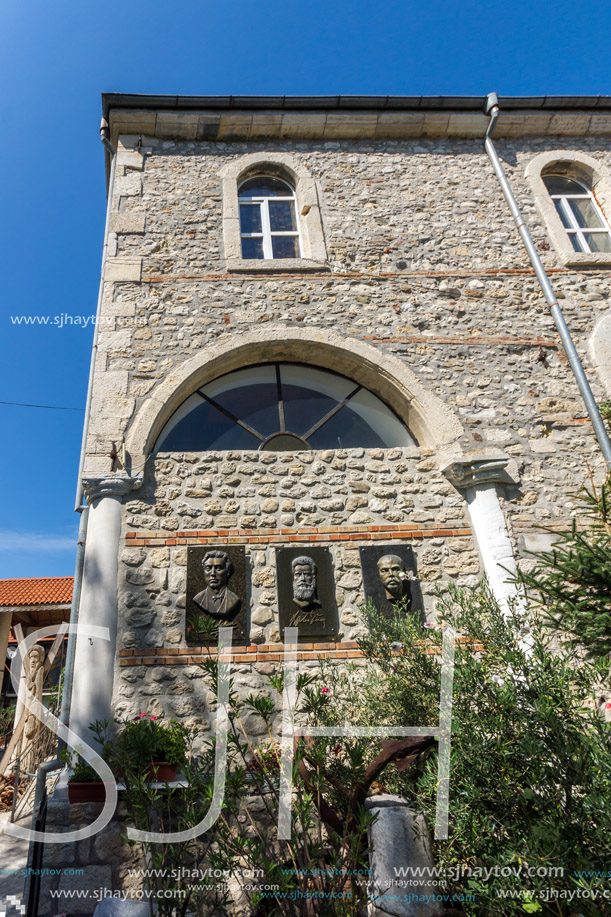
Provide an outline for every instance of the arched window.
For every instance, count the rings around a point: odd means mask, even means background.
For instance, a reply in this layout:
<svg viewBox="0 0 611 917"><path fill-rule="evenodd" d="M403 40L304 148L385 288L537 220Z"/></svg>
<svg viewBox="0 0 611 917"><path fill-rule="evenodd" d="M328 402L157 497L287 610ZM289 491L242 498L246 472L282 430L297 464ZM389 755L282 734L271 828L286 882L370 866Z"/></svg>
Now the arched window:
<svg viewBox="0 0 611 917"><path fill-rule="evenodd" d="M611 253L611 236L608 224L592 192L581 182L563 175L549 174L543 176L543 181L575 251L586 253L602 252Z"/></svg>
<svg viewBox="0 0 611 917"><path fill-rule="evenodd" d="M329 268L321 215L319 191L313 177L303 163L302 156L273 151L252 153L230 159L221 169L223 205L223 244L227 271L258 271L323 271Z"/></svg>
<svg viewBox="0 0 611 917"><path fill-rule="evenodd" d="M359 447L367 448L414 445L415 440L394 412L380 399L361 385L339 374L300 364L276 363L253 366L229 373L205 385L187 399L168 421L157 442L156 451L258 450L265 451L294 451Z"/></svg>
<svg viewBox="0 0 611 917"><path fill-rule="evenodd" d="M262 175L248 179L240 185L238 192L242 257L246 259L283 259L300 257L299 233L294 189L286 182L276 177Z"/></svg>
<svg viewBox="0 0 611 917"><path fill-rule="evenodd" d="M556 149L537 154L528 163L525 174L531 186L538 209L545 222L549 237L561 261L566 267L597 266L611 266L611 240L610 227L604 215L611 213L611 173L603 159L585 153L581 150Z"/></svg>

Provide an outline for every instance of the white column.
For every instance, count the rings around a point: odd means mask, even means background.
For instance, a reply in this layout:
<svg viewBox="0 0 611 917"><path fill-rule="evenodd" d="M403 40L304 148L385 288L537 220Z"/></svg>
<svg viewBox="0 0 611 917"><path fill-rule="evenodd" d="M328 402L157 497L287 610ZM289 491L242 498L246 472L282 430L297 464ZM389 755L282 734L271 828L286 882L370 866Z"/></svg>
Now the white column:
<svg viewBox="0 0 611 917"><path fill-rule="evenodd" d="M492 592L502 608L507 608L509 601L517 599L518 591L515 584L506 581L516 572L515 556L498 496L497 483L510 483L505 470L509 460L504 456L480 457L468 457L457 459L442 470L453 485L463 492L468 504L473 531L481 557L484 570Z"/></svg>
<svg viewBox="0 0 611 917"><path fill-rule="evenodd" d="M117 598L118 558L120 541L122 496L140 485L141 477L135 478L118 472L105 475L93 476L84 480L86 499L90 506L78 624L108 627L110 641L77 633L69 726L89 745L93 741L88 725L98 719L110 719L116 648L118 603Z"/></svg>

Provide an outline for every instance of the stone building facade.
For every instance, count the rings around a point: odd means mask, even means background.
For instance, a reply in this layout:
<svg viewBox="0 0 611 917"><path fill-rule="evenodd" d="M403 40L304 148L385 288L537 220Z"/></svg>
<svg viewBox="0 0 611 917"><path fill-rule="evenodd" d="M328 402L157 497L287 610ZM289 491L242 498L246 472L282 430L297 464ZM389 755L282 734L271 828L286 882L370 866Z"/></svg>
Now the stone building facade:
<svg viewBox="0 0 611 917"><path fill-rule="evenodd" d="M330 552L338 617L335 635L301 640L303 664L320 654L340 660L359 657L356 641L364 629L363 546L412 547L425 616L434 621L433 590L444 580L473 586L484 573L502 602L511 594L506 572L524 550L542 545L539 526L568 526L575 494L589 472L601 472L602 458L547 308L483 147L487 119L480 99L241 99L110 96L103 96L112 155L108 152L109 203L95 360L82 475L90 509L80 623L109 626L111 640L78 637L71 725L83 737L95 717L148 712L210 729L211 717L198 663L207 650L189 639L187 580L189 548L244 548L247 637L233 647L233 666L245 690L256 689L281 656L276 565L277 549L322 547ZM544 180L550 174L578 181L606 217L611 217L611 109L597 100L502 100L495 139L511 182L556 290L598 401L611 393L609 266L604 237L588 251L577 253ZM337 374L375 396L407 435L376 445L355 439L347 447L241 448L163 448L187 400L230 373L261 366L304 367ZM243 257L239 196L246 180L263 176L285 182L297 213L299 247L288 257ZM109 472L111 443L119 454Z"/></svg>
<svg viewBox="0 0 611 917"><path fill-rule="evenodd" d="M108 193L104 259L81 472L88 513L70 720L70 728L86 742L94 719L143 713L182 720L206 737L215 726L215 707L199 664L216 647L203 645L193 608L209 613L214 581L202 573L202 560L215 551L223 622L236 625L230 658L238 691L257 692L282 660L284 626L296 608L296 568L306 582L318 568L318 594L301 605L301 622L324 611L325 627L305 627L296 649L299 667L314 667L319 655L340 665L360 657L357 640L367 626L362 603L381 585L380 558L405 566L415 612L434 623L435 589L446 581L473 587L485 574L501 604L513 596L508 574L525 551L550 544L549 530L570 526L578 487L605 467L559 338L483 147L488 120L483 99L361 98L190 98L104 95ZM611 101L603 99L503 99L494 140L566 317L597 401L611 397L611 233ZM93 838L45 846L45 866L88 866L84 878L47 877L46 886L128 888L134 851L121 844L121 826L115 821ZM92 822L100 808L67 806L64 787L51 799L48 830L65 831ZM73 903L76 912L91 913L87 900Z"/></svg>

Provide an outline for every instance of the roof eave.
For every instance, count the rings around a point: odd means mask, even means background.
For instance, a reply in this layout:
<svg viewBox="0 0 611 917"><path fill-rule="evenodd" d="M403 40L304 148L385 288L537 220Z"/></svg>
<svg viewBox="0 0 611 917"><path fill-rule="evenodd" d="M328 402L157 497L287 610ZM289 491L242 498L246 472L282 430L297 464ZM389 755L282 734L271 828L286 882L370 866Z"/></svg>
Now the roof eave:
<svg viewBox="0 0 611 917"><path fill-rule="evenodd" d="M274 96L200 96L102 93L103 116L107 118L111 108L157 110L265 110L326 111L341 110L412 111L416 110L463 111L482 111L485 107L487 96L400 96L386 95ZM499 102L501 110L590 110L611 109L611 96L596 95L588 96L499 96Z"/></svg>

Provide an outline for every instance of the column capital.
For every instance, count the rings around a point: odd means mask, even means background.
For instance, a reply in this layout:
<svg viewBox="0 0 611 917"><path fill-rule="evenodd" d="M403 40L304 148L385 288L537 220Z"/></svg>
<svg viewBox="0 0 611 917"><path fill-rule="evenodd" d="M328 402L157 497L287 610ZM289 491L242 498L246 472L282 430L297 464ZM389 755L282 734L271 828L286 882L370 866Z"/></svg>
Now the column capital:
<svg viewBox="0 0 611 917"><path fill-rule="evenodd" d="M452 485L459 489L465 489L493 483L509 484L514 482L507 469L510 459L502 453L486 454L481 453L458 457L443 466L441 470Z"/></svg>
<svg viewBox="0 0 611 917"><path fill-rule="evenodd" d="M100 498L105 497L120 497L140 487L143 480L143 474L133 476L120 472L110 472L103 474L93 474L83 479L83 486L86 499L89 505Z"/></svg>

